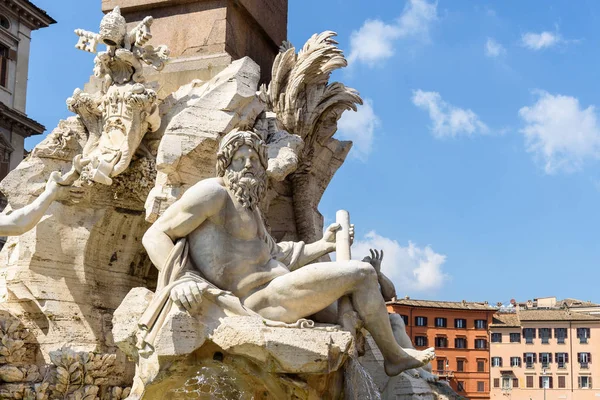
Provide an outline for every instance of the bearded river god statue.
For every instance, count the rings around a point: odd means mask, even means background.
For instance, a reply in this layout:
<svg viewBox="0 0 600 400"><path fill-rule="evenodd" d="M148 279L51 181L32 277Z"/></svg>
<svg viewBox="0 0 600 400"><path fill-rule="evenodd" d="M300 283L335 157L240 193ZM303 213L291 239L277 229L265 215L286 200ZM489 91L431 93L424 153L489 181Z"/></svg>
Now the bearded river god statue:
<svg viewBox="0 0 600 400"><path fill-rule="evenodd" d="M173 318L181 320L183 314L198 320L203 327L197 329L213 342L223 345L218 332L223 329L221 324L207 321L207 317L214 319L227 315L244 317L265 326L312 329L319 328L342 334L337 328L330 325L320 326L307 319L347 295L351 296L354 308L384 356L385 372L391 376L429 363L434 357L433 348L422 351L401 348L394 336L380 287L379 260L368 258L371 262L351 260L310 263L336 249L335 233L343 227L336 223L328 227L322 239L310 244L302 242L276 242L268 233L259 207L267 188L266 174L267 164L266 146L260 135L254 132L233 130L221 140L217 156L217 177L203 180L186 191L181 198L169 207L144 235L143 243L153 263L160 271L157 290L140 319L137 337L138 377L147 385L155 376L143 376L154 353L163 354L165 345L171 353L181 333L174 325ZM269 354L279 365L279 373L301 373L306 366L284 366L286 354ZM327 355L328 361L339 366L351 351L347 346L337 356ZM186 351L174 350L177 354L198 352L204 343L196 337ZM334 373L336 367L314 368L309 372ZM222 309L216 311L205 306L206 301ZM238 341L253 334L242 330ZM247 356L255 361L260 358L250 352ZM353 229L350 225L347 229L351 241ZM131 308L126 300L120 308ZM141 388L133 387L133 393L139 393ZM278 383L278 391L286 390Z"/></svg>
<svg viewBox="0 0 600 400"><path fill-rule="evenodd" d="M160 70L168 58L165 46L149 47L151 16L129 30L117 7L101 22L99 33L78 30L77 48L95 53L95 76L83 91L77 89L67 103L76 115L62 121L0 184L14 214L0 217L10 223L27 213L20 236L11 236L0 253L0 399L59 399L111 400L200 398L205 399L408 399L424 393L441 399L439 385L425 365L434 357L433 350L415 351L398 317L388 316L384 301L396 296L393 284L381 273L382 253L375 251L361 262L350 258L353 229L346 211L326 230L318 206L324 191L353 144L334 138L340 116L363 102L355 90L329 80L331 72L347 64L330 31L313 35L299 51L285 41L273 64L270 84L260 86L260 67L247 56L234 61L221 71L202 72L207 81L193 80L172 93L164 89L162 73L144 75L142 64ZM68 186L73 202L51 201L55 183ZM96 53L98 43L106 44L106 51ZM328 253L335 251L336 261L330 263Z"/></svg>

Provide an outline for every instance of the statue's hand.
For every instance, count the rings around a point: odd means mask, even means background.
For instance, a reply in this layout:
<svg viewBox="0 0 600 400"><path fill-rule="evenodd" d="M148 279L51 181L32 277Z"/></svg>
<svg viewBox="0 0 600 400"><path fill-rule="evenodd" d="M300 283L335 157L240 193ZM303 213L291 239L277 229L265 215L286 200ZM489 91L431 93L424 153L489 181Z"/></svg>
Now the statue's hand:
<svg viewBox="0 0 600 400"><path fill-rule="evenodd" d="M71 200L75 203L78 203L83 197L84 193L83 189L79 187L69 186L63 186L61 183L61 176L59 172L55 171L51 173L51 174L46 184L45 190L49 192L53 196L55 201L62 201Z"/></svg>
<svg viewBox="0 0 600 400"><path fill-rule="evenodd" d="M333 223L326 229L322 238L323 242L333 245L335 251L335 234L342 226L338 223ZM349 232L350 244L352 245L354 238L354 224L351 224L349 228Z"/></svg>
<svg viewBox="0 0 600 400"><path fill-rule="evenodd" d="M171 289L170 298L177 306L186 310L191 311L199 306L202 301L202 293L208 288L208 284L192 281L186 281L175 286Z"/></svg>
<svg viewBox="0 0 600 400"><path fill-rule="evenodd" d="M384 254L383 250L376 250L370 249L371 256L367 256L361 261L370 263L376 271L378 275L379 274L381 273L381 265Z"/></svg>

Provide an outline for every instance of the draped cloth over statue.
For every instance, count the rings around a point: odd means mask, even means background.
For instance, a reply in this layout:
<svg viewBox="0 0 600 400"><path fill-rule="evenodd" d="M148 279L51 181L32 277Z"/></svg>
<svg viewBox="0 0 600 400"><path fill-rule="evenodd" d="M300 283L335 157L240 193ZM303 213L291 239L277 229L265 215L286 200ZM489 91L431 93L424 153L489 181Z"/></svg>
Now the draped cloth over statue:
<svg viewBox="0 0 600 400"><path fill-rule="evenodd" d="M239 299L230 292L218 288L207 280L194 265L189 256L189 242L186 237L177 240L167 259L165 264L159 273L156 291L153 298L138 323L139 328L137 346L140 350L148 346L152 349L154 341L159 330L163 325L173 305L170 295L172 288L183 282L194 281L204 287L203 295L215 300L217 304L238 315L259 315L242 305ZM301 267L299 261L304 249L304 242L284 242L278 243L264 230L263 239L268 245L272 258L281 262L291 271Z"/></svg>

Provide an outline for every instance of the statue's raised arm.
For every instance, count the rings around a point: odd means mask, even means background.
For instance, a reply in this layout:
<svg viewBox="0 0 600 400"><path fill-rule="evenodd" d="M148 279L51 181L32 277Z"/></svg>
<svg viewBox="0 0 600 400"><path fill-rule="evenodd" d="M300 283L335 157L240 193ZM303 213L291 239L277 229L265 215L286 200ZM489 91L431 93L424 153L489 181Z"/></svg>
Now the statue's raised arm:
<svg viewBox="0 0 600 400"><path fill-rule="evenodd" d="M18 236L23 234L32 229L36 226L54 201L61 201L68 200L79 201L83 196L83 189L71 186L66 182L61 182L60 172L53 172L50 176L46 184L45 189L34 201L27 205L8 214L0 215L0 236Z"/></svg>

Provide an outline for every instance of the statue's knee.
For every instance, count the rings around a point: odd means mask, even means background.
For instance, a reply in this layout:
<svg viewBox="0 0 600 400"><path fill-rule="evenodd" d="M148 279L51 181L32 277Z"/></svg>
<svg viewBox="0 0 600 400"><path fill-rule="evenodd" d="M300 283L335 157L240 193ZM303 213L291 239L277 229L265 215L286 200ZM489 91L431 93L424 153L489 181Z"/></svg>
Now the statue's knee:
<svg viewBox="0 0 600 400"><path fill-rule="evenodd" d="M357 275L361 280L366 279L373 279L377 282L377 274L375 270L371 264L361 261L355 260L350 261L350 262L353 269Z"/></svg>

